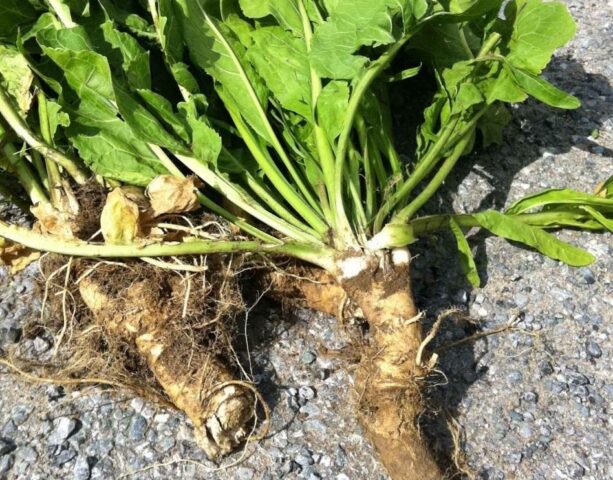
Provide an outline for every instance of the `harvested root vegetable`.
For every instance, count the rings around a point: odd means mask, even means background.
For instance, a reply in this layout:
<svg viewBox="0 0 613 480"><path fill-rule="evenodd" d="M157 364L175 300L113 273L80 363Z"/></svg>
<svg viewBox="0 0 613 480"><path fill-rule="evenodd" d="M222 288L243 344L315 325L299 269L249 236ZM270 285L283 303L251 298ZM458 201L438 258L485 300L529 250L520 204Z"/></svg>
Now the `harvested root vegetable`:
<svg viewBox="0 0 613 480"><path fill-rule="evenodd" d="M47 280L43 286L49 312L42 327L56 335L60 352L50 366L37 373L42 377L69 384L94 378L107 384L123 387L160 403L183 411L192 422L197 442L210 458L216 460L237 448L252 434L256 423L259 397L252 384L231 369L234 317L243 310L237 283L226 276L225 269L217 271L210 270L188 280L170 272L160 271L154 267L132 264L123 266L87 261L62 261L62 256L43 260L43 271ZM64 278L71 278L71 283L67 284Z"/></svg>
<svg viewBox="0 0 613 480"><path fill-rule="evenodd" d="M244 387L212 353L202 349L188 350L189 360L176 354L186 348L186 339L171 321L172 313L166 310L170 305L163 302L155 285L150 281L142 281L110 294L105 292L105 285L99 279L85 278L80 282L79 289L81 296L94 315L96 323L110 334L134 343L169 400L190 418L196 430L197 441L210 458L215 459L232 451L246 439L251 430L254 415L255 401L252 390Z"/></svg>
<svg viewBox="0 0 613 480"><path fill-rule="evenodd" d="M279 264L295 261L287 276L268 271L260 281L276 296L289 297L286 302L336 314L361 316L368 327L356 350L362 354L355 372L357 414L393 480L440 479L443 474L420 433L419 416L427 407L422 398L424 380L438 360L427 349L440 324L425 334L410 289L410 245L443 230L455 237L461 267L472 286L481 283L466 231L477 227L575 267L593 263L593 254L561 241L548 230L567 227L613 232L613 176L599 186L597 195L555 188L520 199L505 210L429 215L422 213L455 169L476 148L501 142L513 105L532 97L555 108L577 109L581 101L553 86L541 75L555 51L573 37L576 25L563 3L545 0L334 0L286 0L214 2L203 0L152 0L141 2L104 1L85 10L43 2L7 10L12 30L0 32L10 54L0 54L0 138L3 143L0 168L19 182L36 212L62 212L73 187L81 207L88 199L79 194L92 176L109 195L102 213L102 239L89 218L90 235L66 239L50 228L32 232L0 221L0 237L28 248L79 257L110 258L133 265L138 257L160 269L177 268L176 257L199 255L214 263L215 254L241 254ZM187 322L172 299L173 282L165 282L166 291L145 279L131 278L132 289L113 291L93 273L79 281L79 291L93 312L96 325L129 345L137 363L144 363L168 400L186 412L198 428L204 449L213 457L228 452L245 437L256 395L250 388L225 376L222 359L203 351L182 357L189 342L180 340ZM398 153L392 127L400 109L422 111L409 133L416 132L414 151ZM186 215L200 205L207 212L205 222ZM214 383L205 386L197 375L204 370ZM33 76L10 75L16 65ZM397 108L398 95L411 96ZM139 32L127 18L139 18ZM180 267L190 272L195 266L185 262ZM127 197L136 188L140 201ZM211 284L223 290L224 281Z"/></svg>

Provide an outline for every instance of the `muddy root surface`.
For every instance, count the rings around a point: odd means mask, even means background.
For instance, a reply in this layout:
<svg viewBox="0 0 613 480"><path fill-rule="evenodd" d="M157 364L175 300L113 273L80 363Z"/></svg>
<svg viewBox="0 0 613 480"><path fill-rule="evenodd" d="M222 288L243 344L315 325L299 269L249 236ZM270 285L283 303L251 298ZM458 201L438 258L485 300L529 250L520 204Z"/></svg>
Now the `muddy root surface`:
<svg viewBox="0 0 613 480"><path fill-rule="evenodd" d="M53 357L43 365L34 365L14 354L11 361L22 370L37 378L64 385L103 384L124 389L163 405L184 411L193 424L197 441L210 458L215 460L233 451L255 431L262 405L257 391L242 372L239 360L233 347L237 315L243 313L245 308L235 275L229 273L225 258L208 259L206 272L186 275L138 262L98 262L87 259L68 259L57 256L47 256L41 262L43 281L40 288L45 301L44 316L28 328L32 331L43 329L56 340Z"/></svg>

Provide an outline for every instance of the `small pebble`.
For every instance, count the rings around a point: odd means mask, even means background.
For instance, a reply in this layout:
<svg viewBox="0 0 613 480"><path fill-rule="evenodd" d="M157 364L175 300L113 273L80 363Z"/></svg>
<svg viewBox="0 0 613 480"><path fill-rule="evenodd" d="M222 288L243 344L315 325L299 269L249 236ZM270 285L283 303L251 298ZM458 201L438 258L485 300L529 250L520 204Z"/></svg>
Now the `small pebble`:
<svg viewBox="0 0 613 480"><path fill-rule="evenodd" d="M589 285L595 284L596 280L594 273L592 269L588 267L583 267L578 270L578 274L580 278L581 283Z"/></svg>
<svg viewBox="0 0 613 480"><path fill-rule="evenodd" d="M525 423L520 426L519 430L519 434L524 438L531 438L533 435L533 431L531 426Z"/></svg>
<svg viewBox="0 0 613 480"><path fill-rule="evenodd" d="M54 429L48 438L48 444L53 445L60 445L70 437L74 432L77 426L77 422L73 418L65 417L61 417L54 422Z"/></svg>
<svg viewBox="0 0 613 480"><path fill-rule="evenodd" d="M300 387L299 392L300 397L301 397L307 400L311 400L315 398L316 394L315 390L311 387L307 386L302 386L304 387Z"/></svg>
<svg viewBox="0 0 613 480"><path fill-rule="evenodd" d="M0 457L14 450L14 446L10 443L2 439L0 439Z"/></svg>
<svg viewBox="0 0 613 480"><path fill-rule="evenodd" d="M522 402L533 404L538 402L538 396L536 393L532 391L527 391L529 392L524 392L521 397Z"/></svg>
<svg viewBox="0 0 613 480"><path fill-rule="evenodd" d="M237 469L236 474L236 478L239 480L250 480L254 478L255 473L253 469L245 467L241 467Z"/></svg>
<svg viewBox="0 0 613 480"><path fill-rule="evenodd" d="M581 465L576 462L568 466L568 473L571 478L582 478L585 474L585 468Z"/></svg>
<svg viewBox="0 0 613 480"><path fill-rule="evenodd" d="M147 421L142 415L138 414L133 417L130 423L129 431L129 435L130 439L137 441L143 439L145 435L146 430L148 426Z"/></svg>
<svg viewBox="0 0 613 480"><path fill-rule="evenodd" d="M90 466L87 458L80 455L77 459L73 468L73 480L89 480L91 473Z"/></svg>
<svg viewBox="0 0 613 480"><path fill-rule="evenodd" d="M54 462L57 466L61 466L69 462L77 457L77 451L72 448L66 448L60 450L59 454L55 457Z"/></svg>
<svg viewBox="0 0 613 480"><path fill-rule="evenodd" d="M315 463L314 462L313 458L309 455L300 454L295 457L295 462L304 467L305 466L313 465Z"/></svg>
<svg viewBox="0 0 613 480"><path fill-rule="evenodd" d="M514 384L518 384L522 381L523 377L521 372L519 371L515 370L513 371L512 371L507 375L507 379L509 383Z"/></svg>
<svg viewBox="0 0 613 480"><path fill-rule="evenodd" d="M602 355L602 351L599 345L595 342L591 340L589 340L586 344L586 352L589 357L594 358L600 358Z"/></svg>
<svg viewBox="0 0 613 480"><path fill-rule="evenodd" d="M2 476L9 472L12 467L14 463L14 456L12 455L5 455L0 457L0 478L4 478Z"/></svg>
<svg viewBox="0 0 613 480"><path fill-rule="evenodd" d="M301 357L301 362L304 364L309 365L316 361L316 356L313 352L309 351L306 351Z"/></svg>
<svg viewBox="0 0 613 480"><path fill-rule="evenodd" d="M22 336L22 328L10 327L6 329L3 329L3 335L6 342L11 343L18 343L20 340Z"/></svg>
<svg viewBox="0 0 613 480"><path fill-rule="evenodd" d="M33 463L38 459L38 454L35 449L29 446L22 446L16 450L15 455L18 462L23 462L29 464Z"/></svg>
<svg viewBox="0 0 613 480"><path fill-rule="evenodd" d="M46 340L40 337L36 337L38 338L35 338L32 345L33 345L33 349L34 351L37 355L41 355L49 351L51 347L50 343Z"/></svg>
<svg viewBox="0 0 613 480"><path fill-rule="evenodd" d="M512 411L509 416L512 421L517 422L521 422L524 420L524 416L520 413L516 411Z"/></svg>
<svg viewBox="0 0 613 480"><path fill-rule="evenodd" d="M135 412L140 413L142 410L145 404L143 400L143 399L137 397L137 398L132 399L130 403L130 406Z"/></svg>

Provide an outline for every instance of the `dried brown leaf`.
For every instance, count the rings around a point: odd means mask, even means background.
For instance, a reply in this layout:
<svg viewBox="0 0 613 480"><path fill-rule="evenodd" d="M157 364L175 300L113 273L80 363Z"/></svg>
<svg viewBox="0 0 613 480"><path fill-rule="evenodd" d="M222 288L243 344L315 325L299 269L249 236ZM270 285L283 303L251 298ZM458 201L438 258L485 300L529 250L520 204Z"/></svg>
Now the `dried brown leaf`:
<svg viewBox="0 0 613 480"><path fill-rule="evenodd" d="M164 214L173 213L184 213L193 211L199 208L199 204L197 194L198 186L195 177L180 178L169 175L162 175L155 178L149 185L147 189L147 194L150 200L153 213L156 217Z"/></svg>
<svg viewBox="0 0 613 480"><path fill-rule="evenodd" d="M66 239L70 239L75 238L75 216L65 211L61 211L55 208L50 203L40 203L30 208L32 213L38 219L37 226L41 233L60 237Z"/></svg>
<svg viewBox="0 0 613 480"><path fill-rule="evenodd" d="M26 268L30 264L40 258L40 252L31 249L25 246L0 238L0 264L8 267L11 274L15 274Z"/></svg>

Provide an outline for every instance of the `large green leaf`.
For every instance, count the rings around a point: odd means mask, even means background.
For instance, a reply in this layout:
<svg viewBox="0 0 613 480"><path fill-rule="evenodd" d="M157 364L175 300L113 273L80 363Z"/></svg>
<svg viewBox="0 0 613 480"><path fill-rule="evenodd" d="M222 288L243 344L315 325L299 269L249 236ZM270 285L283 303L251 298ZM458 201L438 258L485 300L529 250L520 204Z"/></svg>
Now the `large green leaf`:
<svg viewBox="0 0 613 480"><path fill-rule="evenodd" d="M220 84L229 100L233 101L239 109L240 113L257 133L268 142L272 142L271 130L265 111L267 103L267 91L261 80L247 61L245 47L239 43L235 36L225 25L214 18L206 11L204 2L200 0L177 0L178 5L182 8L182 21L184 36L194 62L204 70Z"/></svg>
<svg viewBox="0 0 613 480"><path fill-rule="evenodd" d="M251 34L253 44L249 47L247 55L268 87L284 108L299 114L306 118L311 118L311 91L310 66L305 42L280 27L265 27L254 30Z"/></svg>
<svg viewBox="0 0 613 480"><path fill-rule="evenodd" d="M14 41L20 29L24 29L32 25L37 20L39 13L30 1L26 0L0 0L0 41Z"/></svg>
<svg viewBox="0 0 613 480"><path fill-rule="evenodd" d="M127 81L132 88L139 89L151 89L151 76L149 62L149 52L144 49L135 38L125 32L121 32L115 28L112 22L108 21L101 25L105 40L110 44L114 52L118 52L121 58L123 72Z"/></svg>
<svg viewBox="0 0 613 480"><path fill-rule="evenodd" d="M74 121L67 130L67 135L78 151L80 157L96 174L133 185L142 186L148 185L152 179L161 174L167 174L166 170L143 142L136 139L130 129L119 118L103 120L96 125L95 121L89 120L87 125Z"/></svg>
<svg viewBox="0 0 613 480"><path fill-rule="evenodd" d="M451 217L449 224L452 232L455 237L460 255L461 266L464 273L471 284L475 287L479 287L481 282L473 256L469 245L459 224Z"/></svg>
<svg viewBox="0 0 613 480"><path fill-rule="evenodd" d="M613 218L608 218L603 215L603 213L589 206L582 206L581 209L587 212L599 223L610 232L613 233Z"/></svg>
<svg viewBox="0 0 613 480"><path fill-rule="evenodd" d="M349 98L350 93L348 84L343 81L330 81L323 89L318 98L317 105L317 117L319 125L322 127L331 143L333 143L340 134L344 125Z"/></svg>
<svg viewBox="0 0 613 480"><path fill-rule="evenodd" d="M367 57L355 54L362 46L385 45L394 42L392 19L390 13L390 8L394 2L390 0L336 0L328 2L329 18L316 28L312 43L311 60L318 73L323 77L337 79L350 79L356 76L368 61Z"/></svg>
<svg viewBox="0 0 613 480"><path fill-rule="evenodd" d="M69 139L78 150L80 156L89 167L98 174L114 179L137 185L146 185L156 176L166 171L159 161L152 153L142 138L135 135L133 130L117 116L117 98L109 65L106 58L92 51L83 50L75 51L44 47L45 53L63 70L66 81L78 97L79 101L77 106L67 105L66 109L73 119L66 132ZM138 117L139 110L135 109L131 114Z"/></svg>
<svg viewBox="0 0 613 480"><path fill-rule="evenodd" d="M120 81L113 81L113 88L118 108L121 115L137 137L143 142L150 143L165 147L176 153L189 154L189 150L184 143L179 140L172 134L167 131L162 122L138 101L134 97Z"/></svg>
<svg viewBox="0 0 613 480"><path fill-rule="evenodd" d="M172 103L165 97L150 90L142 89L137 90L137 91L142 100L146 103L147 107L151 112L155 113L158 120L166 125L180 138L185 142L189 142L190 138L185 119L182 118L174 111Z"/></svg>
<svg viewBox="0 0 613 480"><path fill-rule="evenodd" d="M46 55L57 65L61 68L64 73L66 81L80 99L79 112L82 116L86 116L95 121L115 117L117 112L110 68L106 58L92 51L84 50L77 51L57 48L51 48L44 46L43 49Z"/></svg>
<svg viewBox="0 0 613 480"><path fill-rule="evenodd" d="M517 85L526 93L546 104L557 108L568 109L576 109L581 106L581 102L575 97L557 88L543 78L518 68L510 67L514 79Z"/></svg>
<svg viewBox="0 0 613 480"><path fill-rule="evenodd" d="M516 9L516 14L511 37L508 46L510 51L507 57L509 62L534 74L538 75L549 62L555 50L563 46L574 37L576 30L576 25L566 6L560 2L552 2L540 0L517 0L509 6Z"/></svg>
<svg viewBox="0 0 613 480"><path fill-rule="evenodd" d="M592 263L596 260L593 255L586 251L558 240L556 237L539 228L528 225L510 216L494 211L488 211L479 213L473 215L480 225L496 235L512 241L515 241L531 247L543 254L553 259L559 260L572 266L584 266Z"/></svg>
<svg viewBox="0 0 613 480"><path fill-rule="evenodd" d="M613 210L613 199L609 198L605 198L581 192L568 189L551 189L520 199L505 211L507 215L515 215L527 212L532 209L552 205L571 205L600 207L604 207Z"/></svg>
<svg viewBox="0 0 613 480"><path fill-rule="evenodd" d="M272 15L280 26L285 29L293 32L294 35L301 37L304 33L302 20L298 4L298 0L240 0L240 5L243 12L248 18L261 18ZM309 8L310 0L299 0L304 2L307 11L312 10Z"/></svg>

